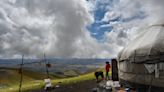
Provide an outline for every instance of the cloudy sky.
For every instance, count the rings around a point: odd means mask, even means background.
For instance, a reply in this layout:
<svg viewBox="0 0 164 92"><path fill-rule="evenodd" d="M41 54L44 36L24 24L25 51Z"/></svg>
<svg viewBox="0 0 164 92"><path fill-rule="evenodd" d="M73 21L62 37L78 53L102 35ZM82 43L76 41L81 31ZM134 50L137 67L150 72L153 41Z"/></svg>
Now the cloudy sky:
<svg viewBox="0 0 164 92"><path fill-rule="evenodd" d="M116 57L118 52L132 40L136 37L138 33L143 31L144 28L150 26L148 25L160 24L164 22L164 11L163 13L164 5L164 0L0 0L0 58L19 58L23 54L27 57L34 58L38 57L42 57L44 51L48 57L71 58L109 58Z"/></svg>

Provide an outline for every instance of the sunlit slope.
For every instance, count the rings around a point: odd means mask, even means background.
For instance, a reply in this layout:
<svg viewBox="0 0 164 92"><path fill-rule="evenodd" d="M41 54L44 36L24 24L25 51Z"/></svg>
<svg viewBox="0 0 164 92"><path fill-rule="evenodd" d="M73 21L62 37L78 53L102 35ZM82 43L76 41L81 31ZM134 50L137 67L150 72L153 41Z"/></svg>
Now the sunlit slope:
<svg viewBox="0 0 164 92"><path fill-rule="evenodd" d="M6 87L14 85L18 85L19 84L21 75L20 74L18 69L14 68L0 68L0 88ZM46 76L47 75L36 72L25 70L23 70L23 82L36 80L40 80L45 78Z"/></svg>
<svg viewBox="0 0 164 92"><path fill-rule="evenodd" d="M22 91L26 91L27 92L30 90L37 89L43 89L44 87L44 83L43 79L46 78L46 75L38 73L31 71L24 70L23 80ZM1 80L1 82L8 84L2 88L0 88L0 92L18 92L19 87L20 75L21 74L19 74L17 69L14 69L10 70L10 69L5 73L9 73L2 76L4 77ZM91 73L89 73L77 76L76 77L64 78L61 79L57 78L51 76L52 83L55 87L55 85L60 83L60 85L65 84L77 83L83 81L87 80L91 80L95 79L94 74L92 71ZM6 71L2 71L0 72L4 72Z"/></svg>

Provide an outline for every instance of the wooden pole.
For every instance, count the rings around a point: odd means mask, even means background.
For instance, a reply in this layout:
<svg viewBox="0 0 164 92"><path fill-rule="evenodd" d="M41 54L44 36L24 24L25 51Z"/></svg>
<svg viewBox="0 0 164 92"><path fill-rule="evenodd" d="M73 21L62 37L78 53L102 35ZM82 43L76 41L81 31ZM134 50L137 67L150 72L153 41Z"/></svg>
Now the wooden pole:
<svg viewBox="0 0 164 92"><path fill-rule="evenodd" d="M47 77L49 78L49 72L47 64L46 56L44 52L44 60L46 68Z"/></svg>
<svg viewBox="0 0 164 92"><path fill-rule="evenodd" d="M21 76L19 88L19 92L21 92L22 83L23 75L23 63L24 55L22 55L22 63L20 65L20 70Z"/></svg>

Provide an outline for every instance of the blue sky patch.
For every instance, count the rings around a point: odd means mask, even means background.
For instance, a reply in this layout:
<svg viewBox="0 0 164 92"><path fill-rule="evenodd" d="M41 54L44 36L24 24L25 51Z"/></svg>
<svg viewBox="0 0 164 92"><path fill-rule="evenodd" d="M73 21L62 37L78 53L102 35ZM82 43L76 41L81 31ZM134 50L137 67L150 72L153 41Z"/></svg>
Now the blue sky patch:
<svg viewBox="0 0 164 92"><path fill-rule="evenodd" d="M97 39L98 40L102 40L104 36L104 33L107 31L111 31L112 29L112 27L100 27L103 25L109 24L109 22L103 22L101 21L103 18L105 14L108 10L106 7L111 5L112 7L112 3L104 4L99 3L95 6L97 6L96 10L94 12L94 18L95 22L87 27L87 29L91 32L91 36ZM107 0L110 2L112 2L112 0ZM103 4L103 8L102 6Z"/></svg>
<svg viewBox="0 0 164 92"><path fill-rule="evenodd" d="M110 22L118 22L116 21L123 22L127 22L138 19L145 19L143 18L147 17L145 13L142 11L140 11L136 12L136 14L132 16L127 18L123 18L121 15L113 19L106 22L102 21L102 19L103 19L106 12L111 10L113 6L113 0L105 0L104 2L102 1L103 2L98 1L97 5L96 3L96 8L94 12L93 10L94 18L95 22L92 24L88 26L87 25L87 29L91 32L91 36L95 38L99 41L103 40L104 38L104 33L106 32L110 32L113 28L114 27L110 26ZM108 26L105 26L106 25Z"/></svg>

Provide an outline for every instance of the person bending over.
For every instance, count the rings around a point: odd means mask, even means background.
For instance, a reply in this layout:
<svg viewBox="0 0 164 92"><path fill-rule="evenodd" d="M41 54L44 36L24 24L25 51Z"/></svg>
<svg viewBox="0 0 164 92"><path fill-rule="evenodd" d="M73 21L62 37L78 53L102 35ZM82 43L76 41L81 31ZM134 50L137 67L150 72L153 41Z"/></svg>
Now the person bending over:
<svg viewBox="0 0 164 92"><path fill-rule="evenodd" d="M96 72L95 73L96 81L98 82L104 79L104 75L102 71L98 71ZM99 76L101 76L101 80L99 80Z"/></svg>

